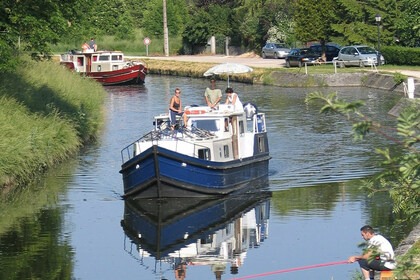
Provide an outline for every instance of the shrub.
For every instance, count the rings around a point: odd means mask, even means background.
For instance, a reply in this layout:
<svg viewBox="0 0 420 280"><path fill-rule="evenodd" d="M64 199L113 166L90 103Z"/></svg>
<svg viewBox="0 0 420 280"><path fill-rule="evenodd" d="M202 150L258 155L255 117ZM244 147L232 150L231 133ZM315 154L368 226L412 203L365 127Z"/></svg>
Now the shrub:
<svg viewBox="0 0 420 280"><path fill-rule="evenodd" d="M387 64L402 65L407 65L420 66L420 48L413 48L394 46L387 46L382 48L381 47L381 52L384 57Z"/></svg>

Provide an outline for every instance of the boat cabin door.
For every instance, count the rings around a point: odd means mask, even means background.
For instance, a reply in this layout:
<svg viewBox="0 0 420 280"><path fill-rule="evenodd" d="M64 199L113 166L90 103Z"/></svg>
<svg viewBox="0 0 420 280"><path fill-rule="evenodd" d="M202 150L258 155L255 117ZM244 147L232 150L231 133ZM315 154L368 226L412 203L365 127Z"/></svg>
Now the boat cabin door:
<svg viewBox="0 0 420 280"><path fill-rule="evenodd" d="M91 55L87 55L86 58L86 73L90 73L91 72L92 62L92 57Z"/></svg>

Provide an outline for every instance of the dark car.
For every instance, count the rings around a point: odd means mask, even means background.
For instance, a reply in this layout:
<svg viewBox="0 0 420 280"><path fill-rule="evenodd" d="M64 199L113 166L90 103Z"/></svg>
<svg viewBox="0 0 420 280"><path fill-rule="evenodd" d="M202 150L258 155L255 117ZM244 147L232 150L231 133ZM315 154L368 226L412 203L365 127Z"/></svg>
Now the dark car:
<svg viewBox="0 0 420 280"><path fill-rule="evenodd" d="M268 57L279 58L285 58L290 51L290 49L285 46L281 44L275 43L267 43L262 49L262 56L264 59Z"/></svg>
<svg viewBox="0 0 420 280"><path fill-rule="evenodd" d="M299 48L295 49L292 49L285 59L286 63L286 67L296 66L301 67L305 65L305 63L310 64L315 62L319 60L320 56L320 55L311 51L310 48Z"/></svg>
<svg viewBox="0 0 420 280"><path fill-rule="evenodd" d="M341 46L337 44L333 43L326 43L325 46L325 50L326 60L329 61L333 61L333 59L337 57L341 48ZM319 54L319 56L322 56L322 45L320 44L314 44L309 47L310 48L312 52Z"/></svg>

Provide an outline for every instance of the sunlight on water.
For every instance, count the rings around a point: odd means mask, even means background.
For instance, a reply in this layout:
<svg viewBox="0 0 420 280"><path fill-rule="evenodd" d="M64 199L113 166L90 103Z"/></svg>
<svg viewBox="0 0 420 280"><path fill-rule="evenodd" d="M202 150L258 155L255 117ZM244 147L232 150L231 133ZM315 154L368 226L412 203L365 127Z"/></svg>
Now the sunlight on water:
<svg viewBox="0 0 420 280"><path fill-rule="evenodd" d="M36 186L27 188L2 204L3 217L0 229L0 261L7 269L0 273L0 279L10 279L8 272L21 276L15 279L49 278L44 276L53 271L63 274L61 279L175 279L175 273L186 273L185 279L230 279L254 274L343 260L359 251L358 244L362 241L358 230L364 223L371 223L396 243L405 233L392 231L394 219L388 197L368 197L359 188L361 181L355 180L376 173L377 156L373 153L373 147L386 145L387 141L373 135L363 142L353 143L350 131L352 126L338 116L318 114L319 107L304 105L304 98L310 90L231 83L243 103L250 101L267 114L271 158L269 183L270 199L264 200L261 193L215 201L177 201L165 204L161 201L146 201L139 204L129 205L121 199L122 189L120 150L151 129L154 115L167 112L170 98L176 86L181 88L183 105L204 104L203 94L209 80L158 76L149 75L144 86L108 87L106 102L106 126L97 144L86 148L74 162L59 167ZM327 88L325 92L337 91L340 97L348 99L364 99L367 103L368 113L391 125L395 120L386 114L400 97L390 92L356 88ZM357 265L336 265L327 267L279 274L267 279L350 279L358 270ZM158 248L150 229L170 229ZM191 257L180 258L181 252L191 253ZM217 85L223 89L228 85L220 80ZM34 247L44 254L31 254ZM192 258L197 250L201 250L199 258ZM157 251L167 254L156 259Z"/></svg>

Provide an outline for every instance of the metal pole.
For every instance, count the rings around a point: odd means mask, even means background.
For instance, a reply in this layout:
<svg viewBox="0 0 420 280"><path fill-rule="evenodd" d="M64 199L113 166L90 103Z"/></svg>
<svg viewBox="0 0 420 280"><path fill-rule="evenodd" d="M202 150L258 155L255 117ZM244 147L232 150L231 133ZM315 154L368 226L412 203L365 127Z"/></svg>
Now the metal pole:
<svg viewBox="0 0 420 280"><path fill-rule="evenodd" d="M380 23L378 20L377 24L378 34L378 52L380 52Z"/></svg>
<svg viewBox="0 0 420 280"><path fill-rule="evenodd" d="M163 19L164 37L164 50L165 56L169 56L169 43L168 34L167 19L166 2L166 0L163 0Z"/></svg>

